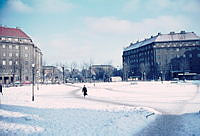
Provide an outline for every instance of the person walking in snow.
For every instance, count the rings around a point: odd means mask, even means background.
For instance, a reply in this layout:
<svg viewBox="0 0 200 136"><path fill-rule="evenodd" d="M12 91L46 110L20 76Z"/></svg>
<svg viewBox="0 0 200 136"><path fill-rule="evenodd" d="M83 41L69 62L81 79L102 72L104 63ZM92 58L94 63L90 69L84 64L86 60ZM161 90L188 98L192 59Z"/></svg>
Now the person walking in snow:
<svg viewBox="0 0 200 136"><path fill-rule="evenodd" d="M2 92L3 88L2 90L2 84L0 82L0 92L3 96L3 90Z"/></svg>
<svg viewBox="0 0 200 136"><path fill-rule="evenodd" d="M84 84L84 88L83 86L82 90L84 97L84 99L87 94L87 89Z"/></svg>

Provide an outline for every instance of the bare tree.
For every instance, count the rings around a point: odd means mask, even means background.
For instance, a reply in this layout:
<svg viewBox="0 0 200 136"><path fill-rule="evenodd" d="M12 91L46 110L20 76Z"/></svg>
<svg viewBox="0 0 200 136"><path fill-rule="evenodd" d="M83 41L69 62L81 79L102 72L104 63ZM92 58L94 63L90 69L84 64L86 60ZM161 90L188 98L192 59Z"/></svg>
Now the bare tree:
<svg viewBox="0 0 200 136"><path fill-rule="evenodd" d="M123 64L123 80L127 80L128 78L128 72L130 71L130 67L125 61Z"/></svg>
<svg viewBox="0 0 200 136"><path fill-rule="evenodd" d="M145 80L146 80L146 76L150 71L150 64L146 62L147 63L143 62L142 63L141 62L139 66L140 70L140 71L142 75L142 79Z"/></svg>
<svg viewBox="0 0 200 136"><path fill-rule="evenodd" d="M76 69L77 69L78 66L76 62L72 62L70 65L70 68L71 72Z"/></svg>
<svg viewBox="0 0 200 136"><path fill-rule="evenodd" d="M70 65L70 69L71 75L70 73L72 80L75 76L75 70L76 70L78 66L76 62L72 62Z"/></svg>
<svg viewBox="0 0 200 136"><path fill-rule="evenodd" d="M89 75L89 70L90 64L86 62L83 62L81 65L81 70L83 78L83 79L85 82L88 77Z"/></svg>
<svg viewBox="0 0 200 136"><path fill-rule="evenodd" d="M89 70L90 81L91 83L92 77L92 67L93 63L94 63L92 59L90 57L89 67L90 65Z"/></svg>

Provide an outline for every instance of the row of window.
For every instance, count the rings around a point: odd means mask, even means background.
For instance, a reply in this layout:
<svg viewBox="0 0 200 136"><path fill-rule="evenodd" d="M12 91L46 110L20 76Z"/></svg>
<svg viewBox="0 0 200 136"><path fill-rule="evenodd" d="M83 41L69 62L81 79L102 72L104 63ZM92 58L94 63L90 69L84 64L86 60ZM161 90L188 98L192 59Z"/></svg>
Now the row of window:
<svg viewBox="0 0 200 136"><path fill-rule="evenodd" d="M151 58L147 57L149 58L145 58L133 59L129 59L128 62L129 63L133 64L131 63L137 63L145 61L148 61L149 63L153 63L153 58Z"/></svg>
<svg viewBox="0 0 200 136"><path fill-rule="evenodd" d="M18 49L19 49L19 45L15 45L15 48L14 45L8 45L9 50L10 49L15 49L13 48ZM6 48L7 45L6 44L2 44L2 48Z"/></svg>
<svg viewBox="0 0 200 136"><path fill-rule="evenodd" d="M151 50L150 51L138 53L139 54L134 54L127 56L127 59L136 59L144 57L147 58L153 55L152 53L154 52Z"/></svg>
<svg viewBox="0 0 200 136"><path fill-rule="evenodd" d="M184 54L182 55L184 59L185 57L190 58L195 57L191 54L187 54L189 55L187 56ZM160 60L161 60L161 59L163 55L157 55L157 59ZM175 54L174 55L176 58L180 58L181 56L177 54ZM200 58L200 54L195 54L197 55L195 56ZM167 56L166 59L164 60L167 60Z"/></svg>
<svg viewBox="0 0 200 136"><path fill-rule="evenodd" d="M136 57L140 56L138 57L143 56L144 56L148 55L153 54L153 50L147 50L145 51L141 52L143 51L139 52L135 53L136 52L130 52L130 51L125 54L128 55Z"/></svg>
<svg viewBox="0 0 200 136"><path fill-rule="evenodd" d="M9 64L10 66L14 64L18 65L18 61L15 61L15 62L11 60L10 59L7 63L5 59L4 61L3 59L2 64L3 66L7 65L8 62L8 66Z"/></svg>
<svg viewBox="0 0 200 136"><path fill-rule="evenodd" d="M14 49L14 48L18 50L19 49L19 45L8 45L9 50L10 49ZM7 45L6 44L2 44L2 48L6 48ZM23 48L26 50L30 49L26 46Z"/></svg>
<svg viewBox="0 0 200 136"><path fill-rule="evenodd" d="M8 37L0 37L0 41L4 41L13 42L18 42L23 43L21 42L28 43L32 43L32 40L28 39L21 39Z"/></svg>
<svg viewBox="0 0 200 136"><path fill-rule="evenodd" d="M10 60L9 61L3 60L2 63L3 66L8 65L15 65L13 64L18 65L19 64L18 61L14 61ZM27 61L26 60L24 64L27 65L30 63Z"/></svg>
<svg viewBox="0 0 200 136"><path fill-rule="evenodd" d="M13 56L19 57L19 53L14 53L16 54L10 53L8 53L9 58L10 57L15 57ZM6 57L6 53L3 53L3 57ZM24 54L24 55L27 59L28 55L28 54Z"/></svg>
<svg viewBox="0 0 200 136"><path fill-rule="evenodd" d="M15 69L11 68L12 69L8 69L2 68L4 69L0 69L0 72L5 73L9 72L17 74L15 76L15 80L19 80L19 69ZM26 69L23 70L23 75L26 74L27 74L30 72ZM27 75L26 77L28 77Z"/></svg>
<svg viewBox="0 0 200 136"><path fill-rule="evenodd" d="M167 48L166 50L164 49L165 50L161 49L156 49L156 53L159 54L165 54L163 53L168 54L174 54L175 52L179 52L180 50L181 49L182 51L182 48Z"/></svg>
<svg viewBox="0 0 200 136"><path fill-rule="evenodd" d="M176 47L189 46L195 46L200 44L200 42L198 41L194 42L190 42L176 43L161 43L163 44L158 43L155 45L153 46L156 47Z"/></svg>

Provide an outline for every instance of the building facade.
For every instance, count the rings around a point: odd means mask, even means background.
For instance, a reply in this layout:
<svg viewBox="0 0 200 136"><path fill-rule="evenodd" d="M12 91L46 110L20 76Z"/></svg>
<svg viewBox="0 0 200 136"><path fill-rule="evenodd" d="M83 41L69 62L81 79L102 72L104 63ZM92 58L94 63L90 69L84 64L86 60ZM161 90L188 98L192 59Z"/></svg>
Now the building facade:
<svg viewBox="0 0 200 136"><path fill-rule="evenodd" d="M50 84L57 83L62 83L63 81L63 72L60 71L57 67L53 66L43 66L43 77L42 75L43 79L43 83L52 83Z"/></svg>
<svg viewBox="0 0 200 136"><path fill-rule="evenodd" d="M0 82L4 84L8 84L13 83L16 81L18 81L21 83L28 81L31 82L33 78L33 72L37 80L40 80L40 76L42 72L42 53L40 49L35 45L30 37L20 29L18 28L12 28L4 27L0 26Z"/></svg>
<svg viewBox="0 0 200 136"><path fill-rule="evenodd" d="M90 72L93 79L95 78L96 80L111 81L111 78L115 69L113 66L109 65L92 65L90 68Z"/></svg>
<svg viewBox="0 0 200 136"><path fill-rule="evenodd" d="M131 78L139 79L144 80L159 80L157 79L166 80L170 80L175 78L184 79L182 78L193 79L198 78L200 71L200 37L193 32L188 32L182 31L179 33L171 32L168 34L163 34L159 33L155 36L152 36L148 39L132 44L123 50L123 76L124 80Z"/></svg>

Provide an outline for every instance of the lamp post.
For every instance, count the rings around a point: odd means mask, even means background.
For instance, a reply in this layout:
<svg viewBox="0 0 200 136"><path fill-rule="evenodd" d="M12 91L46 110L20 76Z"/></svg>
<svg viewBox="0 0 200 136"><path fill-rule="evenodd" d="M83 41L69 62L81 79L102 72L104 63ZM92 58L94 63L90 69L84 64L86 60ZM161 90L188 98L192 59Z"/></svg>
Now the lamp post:
<svg viewBox="0 0 200 136"><path fill-rule="evenodd" d="M64 81L65 79L64 67L65 66L62 66L63 76L63 84L66 82Z"/></svg>
<svg viewBox="0 0 200 136"><path fill-rule="evenodd" d="M43 66L42 73L43 77L42 75L43 80L43 85L45 81L45 70Z"/></svg>
<svg viewBox="0 0 200 136"><path fill-rule="evenodd" d="M34 74L35 67L35 64L32 64L32 101L34 101L34 76L35 72Z"/></svg>

